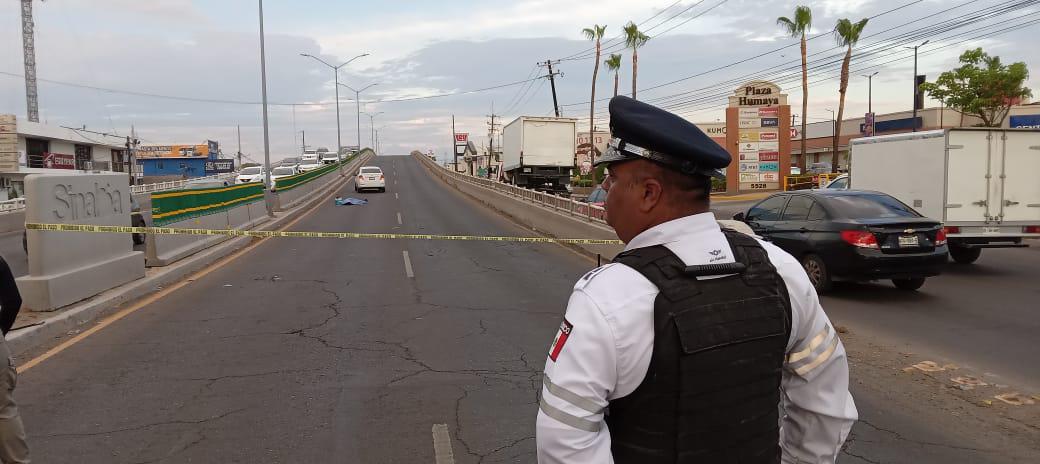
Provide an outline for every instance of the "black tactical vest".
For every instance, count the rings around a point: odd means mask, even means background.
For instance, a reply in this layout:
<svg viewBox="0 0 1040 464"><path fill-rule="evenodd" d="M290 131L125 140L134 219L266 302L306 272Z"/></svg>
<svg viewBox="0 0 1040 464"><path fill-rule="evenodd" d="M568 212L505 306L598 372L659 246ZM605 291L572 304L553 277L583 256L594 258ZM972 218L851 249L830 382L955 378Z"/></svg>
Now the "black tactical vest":
<svg viewBox="0 0 1040 464"><path fill-rule="evenodd" d="M606 419L611 437L613 458L618 464L635 463L780 463L779 414L781 372L791 328L790 300L785 285L761 245L750 236L724 229L737 263L687 266L663 245L626 251L614 259L640 272L660 290L654 305L654 345L647 375L633 394L610 402ZM697 280L697 276L714 276L732 274L726 277Z"/></svg>

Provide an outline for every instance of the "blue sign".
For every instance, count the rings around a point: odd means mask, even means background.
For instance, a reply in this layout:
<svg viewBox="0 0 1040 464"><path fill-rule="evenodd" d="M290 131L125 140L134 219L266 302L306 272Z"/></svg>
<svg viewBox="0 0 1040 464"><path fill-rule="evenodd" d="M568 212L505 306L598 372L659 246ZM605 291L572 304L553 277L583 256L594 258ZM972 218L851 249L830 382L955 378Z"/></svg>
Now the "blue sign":
<svg viewBox="0 0 1040 464"><path fill-rule="evenodd" d="M762 118L761 121L761 127L778 127L779 123L779 119L777 118Z"/></svg>
<svg viewBox="0 0 1040 464"><path fill-rule="evenodd" d="M874 134L899 130L911 130L915 128L921 129L923 120L922 117L917 117L915 121L913 118L907 118L883 121L875 121L874 126ZM864 133L866 129L864 124L860 124L860 132Z"/></svg>
<svg viewBox="0 0 1040 464"><path fill-rule="evenodd" d="M1010 128L1032 128L1036 129L1040 128L1040 115L1020 115L1016 116L1010 116Z"/></svg>
<svg viewBox="0 0 1040 464"><path fill-rule="evenodd" d="M759 172L779 172L779 163L775 162L760 162L759 165Z"/></svg>

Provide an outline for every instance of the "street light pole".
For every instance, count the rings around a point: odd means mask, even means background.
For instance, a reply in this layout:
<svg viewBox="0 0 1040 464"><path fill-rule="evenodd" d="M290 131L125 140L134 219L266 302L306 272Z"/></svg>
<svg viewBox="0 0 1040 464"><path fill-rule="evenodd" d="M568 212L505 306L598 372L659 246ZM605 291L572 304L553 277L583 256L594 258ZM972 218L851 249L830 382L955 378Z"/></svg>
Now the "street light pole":
<svg viewBox="0 0 1040 464"><path fill-rule="evenodd" d="M912 113L912 132L917 132L917 97L919 89L917 81L918 69L918 49L928 43L930 40L926 40L919 45L912 47L903 47L909 49L913 48L914 54L913 90L913 95L912 104L913 108Z"/></svg>
<svg viewBox="0 0 1040 464"><path fill-rule="evenodd" d="M880 71L876 71L874 73L867 75L863 75L862 77L868 77L868 113L873 113L872 108L872 77L876 76Z"/></svg>
<svg viewBox="0 0 1040 464"><path fill-rule="evenodd" d="M346 84L338 84L345 87L350 90L355 92L355 99L357 114L356 113L357 135L357 144L359 152L361 147L360 134L360 114L361 116L360 107L361 104L360 99L360 93L378 84L377 82L364 87L359 90L353 88Z"/></svg>
<svg viewBox="0 0 1040 464"><path fill-rule="evenodd" d="M270 159L269 136L267 93L266 68L264 39L263 10L262 0L258 0L259 8L260 51L262 90L262 105L264 144L264 161L265 179L264 181L265 203L268 215L273 217L274 211L272 202L271 187L271 174Z"/></svg>
<svg viewBox="0 0 1040 464"><path fill-rule="evenodd" d="M362 114L367 115L370 119L370 142L372 146L373 151L378 155L378 151L376 151L375 144L375 134L374 121L374 117L384 113L385 112L381 112L371 113L366 112ZM360 145L359 148L360 151Z"/></svg>
<svg viewBox="0 0 1040 464"><path fill-rule="evenodd" d="M338 77L338 70L356 59L361 57L368 56L368 52L357 56L337 66L332 65L319 58L309 54L304 53L300 53L301 56L309 57L321 63L330 68L334 71L336 116L337 132L337 156L342 146L340 124L340 118L339 95L338 90L339 86Z"/></svg>

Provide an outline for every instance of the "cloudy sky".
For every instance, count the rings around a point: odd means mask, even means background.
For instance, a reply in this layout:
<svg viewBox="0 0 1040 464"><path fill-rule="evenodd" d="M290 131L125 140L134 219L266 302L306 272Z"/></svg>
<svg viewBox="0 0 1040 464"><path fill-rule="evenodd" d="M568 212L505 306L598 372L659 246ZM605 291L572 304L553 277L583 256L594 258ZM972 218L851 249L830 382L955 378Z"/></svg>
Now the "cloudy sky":
<svg viewBox="0 0 1040 464"><path fill-rule="evenodd" d="M551 115L552 96L539 61L559 59L557 89L563 115L588 120L593 60L580 30L593 24L607 24L605 50L622 53L621 92L631 92L631 55L615 40L625 22L634 21L653 39L639 52L638 96L701 123L721 118L726 96L744 80L772 79L788 92L795 107L801 99L797 41L784 37L775 25L777 16L792 14L796 2L741 0L516 0L504 2L398 0L390 2L298 0L266 0L265 16L271 151L275 160L298 151L303 130L309 146L336 146L333 71L299 53L309 53L335 64L369 52L340 71L340 81L354 88L379 83L361 95L364 111L373 113L384 154L405 154L414 149L448 153L453 114L457 130L484 144L491 109L507 121L520 115ZM125 135L132 124L146 143L200 143L208 139L219 140L226 154L236 151L236 126L242 126L242 151L254 159L263 159L257 2L242 0L51 0L34 3L41 121ZM814 39L810 41L810 122L829 119L837 104L838 51L829 32L838 18L872 18L857 48L845 114L859 116L867 109L866 74L874 72L873 105L876 112L906 110L911 102L913 59L904 46L931 40L920 51L919 72L932 78L953 66L961 51L978 45L1008 61L1025 61L1033 70L1040 66L1040 51L1034 46L1040 12L1034 1L980 0L806 0L814 13ZM0 2L0 30L7 36L0 44L0 113L25 114L18 1ZM340 90L343 145L357 143L356 110L353 91ZM600 67L597 99L612 94L613 76ZM361 115L361 144L370 145L369 117ZM597 124L606 126L605 102L597 102ZM1040 79L1032 77L1029 87L1038 88Z"/></svg>

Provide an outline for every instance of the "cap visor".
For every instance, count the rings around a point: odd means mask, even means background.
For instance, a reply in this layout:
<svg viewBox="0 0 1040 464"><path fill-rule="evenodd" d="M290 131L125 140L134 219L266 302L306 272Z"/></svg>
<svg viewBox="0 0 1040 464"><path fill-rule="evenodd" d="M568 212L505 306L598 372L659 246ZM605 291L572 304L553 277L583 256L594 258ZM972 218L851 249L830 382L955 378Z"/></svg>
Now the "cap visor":
<svg viewBox="0 0 1040 464"><path fill-rule="evenodd" d="M606 153L594 162L593 166L597 166L610 163L638 159L639 157L632 155L628 155L618 150L607 150Z"/></svg>

